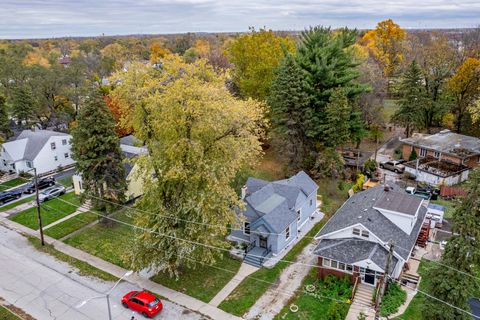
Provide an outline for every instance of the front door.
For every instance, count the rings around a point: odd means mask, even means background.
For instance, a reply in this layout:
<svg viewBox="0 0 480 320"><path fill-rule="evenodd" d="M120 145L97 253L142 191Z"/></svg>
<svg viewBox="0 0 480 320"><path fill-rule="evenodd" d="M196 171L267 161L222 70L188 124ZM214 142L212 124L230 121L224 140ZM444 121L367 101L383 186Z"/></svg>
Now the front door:
<svg viewBox="0 0 480 320"><path fill-rule="evenodd" d="M262 248L267 248L267 237L260 236L259 239L259 246Z"/></svg>
<svg viewBox="0 0 480 320"><path fill-rule="evenodd" d="M375 285L375 271L371 270L367 268L365 271L364 282L371 285Z"/></svg>

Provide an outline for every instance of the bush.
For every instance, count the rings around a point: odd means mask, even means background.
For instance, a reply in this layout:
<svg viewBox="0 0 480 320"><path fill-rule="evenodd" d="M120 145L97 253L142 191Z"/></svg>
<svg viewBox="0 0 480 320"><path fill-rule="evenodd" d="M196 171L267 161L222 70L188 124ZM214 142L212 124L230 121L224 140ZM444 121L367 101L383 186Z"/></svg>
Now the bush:
<svg viewBox="0 0 480 320"><path fill-rule="evenodd" d="M398 311L399 307L405 302L407 297L407 293L401 289L400 285L396 283L390 283L383 298L381 305L380 311L381 317L385 317L394 313Z"/></svg>
<svg viewBox="0 0 480 320"><path fill-rule="evenodd" d="M28 179L32 178L32 175L29 173L23 171L19 173L19 175L21 178L25 178Z"/></svg>
<svg viewBox="0 0 480 320"><path fill-rule="evenodd" d="M369 159L365 161L364 166L364 172L369 173L370 175L374 173L376 171L377 167L377 162L373 159Z"/></svg>
<svg viewBox="0 0 480 320"><path fill-rule="evenodd" d="M416 160L418 157L415 149L414 148L410 154L409 158L409 162L410 161Z"/></svg>
<svg viewBox="0 0 480 320"><path fill-rule="evenodd" d="M358 192L362 190L363 185L365 181L365 176L363 174L359 173L358 175L357 173L357 178L355 183L353 187L353 191L356 192Z"/></svg>

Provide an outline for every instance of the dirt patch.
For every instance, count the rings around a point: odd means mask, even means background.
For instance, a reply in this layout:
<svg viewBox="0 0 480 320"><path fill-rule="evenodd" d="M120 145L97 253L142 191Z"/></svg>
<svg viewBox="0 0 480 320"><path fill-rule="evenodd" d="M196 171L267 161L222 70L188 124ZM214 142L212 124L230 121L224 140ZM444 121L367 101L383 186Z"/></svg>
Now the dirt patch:
<svg viewBox="0 0 480 320"><path fill-rule="evenodd" d="M15 315L23 320L36 320L35 318L25 312L21 309L13 305L7 303L4 299L0 297L0 305L12 312Z"/></svg>

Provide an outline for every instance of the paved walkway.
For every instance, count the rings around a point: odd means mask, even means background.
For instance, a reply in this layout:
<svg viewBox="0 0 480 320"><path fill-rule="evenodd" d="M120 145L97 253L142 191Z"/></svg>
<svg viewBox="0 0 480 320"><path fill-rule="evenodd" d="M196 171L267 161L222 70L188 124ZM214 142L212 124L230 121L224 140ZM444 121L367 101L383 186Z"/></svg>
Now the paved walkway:
<svg viewBox="0 0 480 320"><path fill-rule="evenodd" d="M280 313L284 306L288 304L291 298L294 298L296 290L302 290L301 285L303 280L309 272L312 267L299 264L291 264L283 270L275 284L270 287L251 308L244 318L249 319L255 319L268 320L273 319L276 315ZM295 262L312 265L316 263L316 256L312 253L317 243L311 243L305 247L303 251L299 254L295 260Z"/></svg>
<svg viewBox="0 0 480 320"><path fill-rule="evenodd" d="M209 303L211 305L216 307L225 299L226 299L231 292L248 276L259 269L259 268L253 266L245 263L242 263L237 273L225 286Z"/></svg>
<svg viewBox="0 0 480 320"><path fill-rule="evenodd" d="M213 319L224 320L240 320L241 318L232 315L216 307L184 294L168 288L135 274L125 280L129 282L166 298L171 301L194 311L196 311ZM119 278L126 274L127 270L85 252L70 246L45 235L45 242L54 246L55 249L77 259L85 262L101 270L111 274ZM23 234L37 237L39 233L24 226L4 218L0 218L0 223L8 228Z"/></svg>
<svg viewBox="0 0 480 320"><path fill-rule="evenodd" d="M16 214L26 210L35 206L36 204L35 200L32 200L32 201L24 203L10 209L3 212L0 212L0 217L5 217L3 218L9 217Z"/></svg>
<svg viewBox="0 0 480 320"><path fill-rule="evenodd" d="M67 220L76 216L82 213L86 212L90 210L90 208L86 206L81 206L74 212L73 213L62 218L53 222L50 224L43 227L44 230L48 229Z"/></svg>

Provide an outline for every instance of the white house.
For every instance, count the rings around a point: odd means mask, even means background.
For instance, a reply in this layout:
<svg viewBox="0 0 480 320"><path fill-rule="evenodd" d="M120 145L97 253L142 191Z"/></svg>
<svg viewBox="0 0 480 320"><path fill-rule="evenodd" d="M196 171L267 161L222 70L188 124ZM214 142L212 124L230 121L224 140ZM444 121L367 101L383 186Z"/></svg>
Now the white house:
<svg viewBox="0 0 480 320"><path fill-rule="evenodd" d="M319 276L323 277L330 274L341 276L348 274L354 279L359 278L361 282L374 286L378 284L378 279L384 276L390 246L388 242L393 241L394 245L393 257L391 263L390 276L397 279L401 276L402 272L408 269L408 260L418 240L424 238L425 234L424 223L427 211L422 198L407 194L395 185L390 187L378 186L356 194L349 199L342 206L315 237L321 241L314 251L318 258Z"/></svg>
<svg viewBox="0 0 480 320"><path fill-rule="evenodd" d="M40 175L63 167L72 166L75 162L71 156L71 135L59 132L47 130L24 130L15 140L4 143L1 150L0 157L0 171L13 172L19 173L30 170L35 167Z"/></svg>

